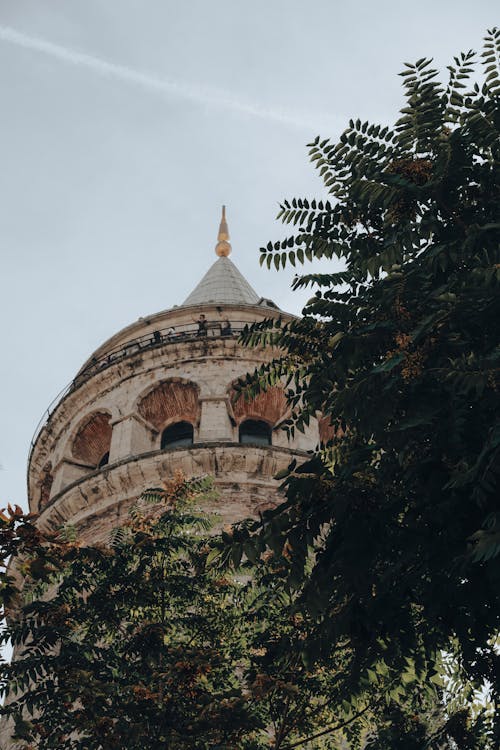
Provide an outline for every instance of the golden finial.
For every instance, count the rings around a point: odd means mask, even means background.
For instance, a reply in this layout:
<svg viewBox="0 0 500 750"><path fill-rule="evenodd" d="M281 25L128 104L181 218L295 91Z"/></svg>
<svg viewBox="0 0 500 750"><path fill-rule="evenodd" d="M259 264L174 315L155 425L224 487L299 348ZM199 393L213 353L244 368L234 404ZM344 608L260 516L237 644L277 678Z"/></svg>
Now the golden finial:
<svg viewBox="0 0 500 750"><path fill-rule="evenodd" d="M230 255L232 250L231 245L229 241L229 234L225 211L225 206L222 206L222 215L220 225L219 227L218 240L215 250L216 254L220 257L226 257Z"/></svg>

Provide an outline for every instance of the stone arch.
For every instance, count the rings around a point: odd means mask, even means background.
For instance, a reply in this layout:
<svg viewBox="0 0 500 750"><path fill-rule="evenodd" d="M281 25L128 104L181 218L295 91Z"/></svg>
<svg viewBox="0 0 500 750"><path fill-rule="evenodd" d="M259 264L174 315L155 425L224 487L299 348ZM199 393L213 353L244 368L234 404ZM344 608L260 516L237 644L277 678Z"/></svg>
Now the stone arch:
<svg viewBox="0 0 500 750"><path fill-rule="evenodd" d="M80 424L72 441L71 452L74 459L90 467L99 468L105 464L104 458L109 453L111 444L112 428L110 422L111 416L108 412L102 411L96 411L86 417Z"/></svg>
<svg viewBox="0 0 500 750"><path fill-rule="evenodd" d="M250 400L245 400L244 395L234 401L235 394L234 385L231 385L231 400L234 419L238 427L244 420L249 420L264 421L273 428L284 419L289 409L285 393L283 388L279 386L270 387L264 392L262 392Z"/></svg>
<svg viewBox="0 0 500 750"><path fill-rule="evenodd" d="M49 460L44 466L39 477L39 501L38 505L39 509L43 509L49 501L53 481L52 464Z"/></svg>
<svg viewBox="0 0 500 750"><path fill-rule="evenodd" d="M326 415L327 416L318 416L318 426L320 442L321 444L325 445L344 436L345 432L340 426L336 426L332 424L330 416Z"/></svg>
<svg viewBox="0 0 500 750"><path fill-rule="evenodd" d="M156 430L161 431L170 424L177 422L187 422L197 426L200 420L199 388L195 383L177 378L173 378L156 385L145 394L140 397L137 403L137 411L148 423L154 426Z"/></svg>

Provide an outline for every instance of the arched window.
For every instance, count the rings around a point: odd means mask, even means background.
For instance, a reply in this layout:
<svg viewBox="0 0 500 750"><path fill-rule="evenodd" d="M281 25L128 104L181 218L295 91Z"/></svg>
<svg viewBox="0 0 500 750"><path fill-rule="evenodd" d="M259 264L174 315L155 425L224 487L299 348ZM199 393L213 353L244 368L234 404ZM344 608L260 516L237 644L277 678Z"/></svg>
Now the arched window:
<svg viewBox="0 0 500 750"><path fill-rule="evenodd" d="M98 463L98 467L99 469L103 467L109 463L109 451L105 453L104 454Z"/></svg>
<svg viewBox="0 0 500 750"><path fill-rule="evenodd" d="M110 423L110 414L105 412L95 412L89 416L81 425L76 434L72 446L72 454L74 459L89 469L97 469L102 467L108 462L112 433L112 427Z"/></svg>
<svg viewBox="0 0 500 750"><path fill-rule="evenodd" d="M241 423L239 430L239 442L245 444L271 445L272 439L272 431L269 424L262 420L256 420L248 419Z"/></svg>
<svg viewBox="0 0 500 750"><path fill-rule="evenodd" d="M165 449L177 447L188 446L193 444L193 424L183 421L168 426L162 433L161 438L161 449Z"/></svg>
<svg viewBox="0 0 500 750"><path fill-rule="evenodd" d="M165 426L184 421L193 425L199 422L201 409L198 394L198 386L191 382L183 382L177 378L163 382L147 392L145 396L141 397L138 403L138 413L160 432Z"/></svg>

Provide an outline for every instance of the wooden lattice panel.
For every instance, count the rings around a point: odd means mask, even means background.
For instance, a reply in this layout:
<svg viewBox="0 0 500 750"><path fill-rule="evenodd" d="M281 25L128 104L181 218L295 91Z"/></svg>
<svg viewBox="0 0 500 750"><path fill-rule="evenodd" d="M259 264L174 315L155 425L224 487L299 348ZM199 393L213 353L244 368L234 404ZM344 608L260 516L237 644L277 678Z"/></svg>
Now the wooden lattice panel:
<svg viewBox="0 0 500 750"><path fill-rule="evenodd" d="M288 405L283 388L276 386L270 388L248 401L242 395L237 401L233 402L233 411L236 422L239 424L246 419L252 419L263 420L274 427L285 415L288 409Z"/></svg>
<svg viewBox="0 0 500 750"><path fill-rule="evenodd" d="M110 449L112 430L110 423L110 416L103 412L96 412L80 427L74 440L72 451L74 458L88 465L97 466L102 458Z"/></svg>
<svg viewBox="0 0 500 750"><path fill-rule="evenodd" d="M198 389L194 384L175 381L168 381L161 384L145 396L138 405L138 410L142 417L152 424L156 429L160 430L166 425L175 421L186 421L196 425L199 421L200 409L198 397Z"/></svg>

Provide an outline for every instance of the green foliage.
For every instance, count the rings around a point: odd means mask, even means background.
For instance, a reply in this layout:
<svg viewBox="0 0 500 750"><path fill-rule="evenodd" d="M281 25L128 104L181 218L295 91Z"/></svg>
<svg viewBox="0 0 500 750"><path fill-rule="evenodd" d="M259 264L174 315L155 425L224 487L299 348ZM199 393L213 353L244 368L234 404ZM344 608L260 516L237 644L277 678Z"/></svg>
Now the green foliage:
<svg viewBox="0 0 500 750"><path fill-rule="evenodd" d="M115 748L195 750L215 749L287 750L326 724L341 728L344 722L332 706L341 703L337 685L347 657L341 649L320 662L306 664L300 646L312 624L295 610L295 595L282 585L285 577L284 557L271 555L243 565L243 578L235 580L222 573L216 564L221 538L205 535L210 523L193 503L207 499L208 481L187 481L178 477L163 488L147 489L124 526L114 530L107 545L80 547L73 532L46 535L36 527L36 519L15 508L0 516L0 546L11 559L10 568L2 570L3 600L8 607L8 620L2 631L2 643L12 642L16 658L1 668L1 686L6 701L1 713L14 721L14 735L19 749L108 750ZM307 742L308 749L338 748L337 739L318 737ZM242 550L232 560L239 565Z"/></svg>
<svg viewBox="0 0 500 750"><path fill-rule="evenodd" d="M279 216L295 233L261 249L261 263L278 268L317 259L340 259L341 271L296 276L293 287L315 289L299 321L256 324L243 334L247 344L272 343L287 353L240 383L240 391L249 395L280 380L286 384L294 414L287 427L292 434L315 417L324 418L325 437L315 456L300 468L292 464L283 479L287 500L258 524L245 526L247 549L287 549L289 586L300 593L301 604L317 624L318 635L303 644L313 654L344 642L355 655L345 679L346 698L366 688L375 700L386 694L398 705L439 680L442 653L453 654L454 678L464 702L454 708L446 690L441 694L460 715L464 729L456 747L496 747L500 731L490 712L474 712L471 696L489 682L491 705L499 709L499 654L495 644L500 622L500 264L499 167L500 145L500 30L492 29L485 39L482 82L477 82L476 56L470 51L450 64L448 86L441 85L429 59L406 65L402 75L406 102L393 128L352 120L337 143L317 138L310 146L310 156L326 188L327 200L293 199L282 204ZM399 747L395 739L385 741L382 718L375 747ZM381 664L394 681L390 693L378 680Z"/></svg>
<svg viewBox="0 0 500 750"><path fill-rule="evenodd" d="M8 700L2 712L15 718L16 734L22 748L68 748L82 750L117 748L175 748L258 747L252 740L262 727L258 708L253 707L243 690L245 684L238 672L245 656L246 632L240 621L240 590L228 580L210 574L206 567L207 541L203 537L208 521L193 508L193 494L200 494L206 488L177 480L164 489L149 490L123 527L114 531L109 546L80 547L76 542L65 542L59 537L47 538L35 529L29 545L21 543L17 550L21 571L26 576L18 601L3 632L3 641L11 640L16 658L3 668L2 685ZM6 533L17 533L12 523ZM16 530L24 534L23 524Z"/></svg>

